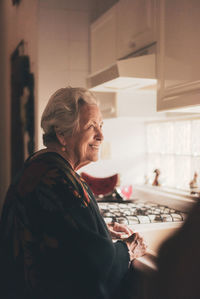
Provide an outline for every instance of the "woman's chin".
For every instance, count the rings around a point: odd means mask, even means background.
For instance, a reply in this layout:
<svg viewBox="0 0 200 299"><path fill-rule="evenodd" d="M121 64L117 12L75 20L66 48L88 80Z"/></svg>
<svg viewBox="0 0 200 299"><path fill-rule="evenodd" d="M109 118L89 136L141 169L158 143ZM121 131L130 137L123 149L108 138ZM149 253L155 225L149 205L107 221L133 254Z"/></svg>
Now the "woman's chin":
<svg viewBox="0 0 200 299"><path fill-rule="evenodd" d="M95 156L94 154L92 158L91 157L91 162L95 162L99 160L99 155L98 152Z"/></svg>

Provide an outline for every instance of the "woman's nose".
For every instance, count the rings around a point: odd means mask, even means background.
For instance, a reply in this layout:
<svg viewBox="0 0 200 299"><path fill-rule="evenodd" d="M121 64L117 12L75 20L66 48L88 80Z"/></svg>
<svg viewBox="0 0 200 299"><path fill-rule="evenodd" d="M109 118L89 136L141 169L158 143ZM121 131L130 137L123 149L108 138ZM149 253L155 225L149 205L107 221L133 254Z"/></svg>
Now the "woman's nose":
<svg viewBox="0 0 200 299"><path fill-rule="evenodd" d="M104 137L103 135L102 128L97 128L97 134L96 135L97 139L103 141Z"/></svg>

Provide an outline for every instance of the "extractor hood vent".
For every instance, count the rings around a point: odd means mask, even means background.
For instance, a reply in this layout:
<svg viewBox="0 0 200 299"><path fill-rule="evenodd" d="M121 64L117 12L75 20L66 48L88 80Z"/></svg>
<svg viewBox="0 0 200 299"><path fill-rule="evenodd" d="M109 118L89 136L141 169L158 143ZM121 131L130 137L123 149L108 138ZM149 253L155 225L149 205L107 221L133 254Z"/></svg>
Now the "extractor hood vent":
<svg viewBox="0 0 200 299"><path fill-rule="evenodd" d="M149 89L151 90L156 88L156 84L157 82L156 78L155 63L155 53L151 53L146 55L131 57L123 59L116 61L116 63L101 71L88 76L87 81L87 85L89 89L94 91L109 92L114 92L126 90L133 90L137 89L145 90Z"/></svg>

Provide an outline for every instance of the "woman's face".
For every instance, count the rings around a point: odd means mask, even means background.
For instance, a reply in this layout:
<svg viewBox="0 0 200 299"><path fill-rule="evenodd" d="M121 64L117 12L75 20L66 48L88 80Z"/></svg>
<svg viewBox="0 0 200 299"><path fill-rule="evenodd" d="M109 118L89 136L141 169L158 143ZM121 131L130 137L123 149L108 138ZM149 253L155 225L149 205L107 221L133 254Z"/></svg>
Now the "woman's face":
<svg viewBox="0 0 200 299"><path fill-rule="evenodd" d="M73 136L66 138L66 143L67 151L70 155L69 154L70 161L68 161L73 163L73 168L77 170L79 168L91 162L98 160L98 155L101 142L102 143L103 139L102 126L103 122L102 121L102 117L99 109L97 105L91 105L85 104L80 108L79 129Z"/></svg>

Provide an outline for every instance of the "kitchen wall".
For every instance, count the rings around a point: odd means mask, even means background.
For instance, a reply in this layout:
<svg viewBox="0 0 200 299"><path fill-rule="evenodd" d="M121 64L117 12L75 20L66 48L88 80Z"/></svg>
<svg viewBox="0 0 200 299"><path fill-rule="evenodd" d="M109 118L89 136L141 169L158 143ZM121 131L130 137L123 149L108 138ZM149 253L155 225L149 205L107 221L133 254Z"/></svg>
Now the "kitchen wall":
<svg viewBox="0 0 200 299"><path fill-rule="evenodd" d="M38 147L42 148L42 133L40 129L40 121L42 112L51 94L59 88L64 87L68 85L73 86L79 86L86 87L86 78L89 73L90 66L89 59L89 28L90 22L96 18L115 3L116 0L103 1L97 0L70 0L66 1L62 0L39 0L39 18L38 25L39 29L38 36L38 73L39 77L38 84L38 96L39 102L37 124L39 134L37 139Z"/></svg>
<svg viewBox="0 0 200 299"><path fill-rule="evenodd" d="M0 116L0 128L1 132L0 153L0 207L10 180L10 125L11 121L10 116L10 76L11 78L10 69L10 56L22 39L24 39L27 43L26 51L30 58L30 67L35 76L35 105L37 108L37 14L38 2L37 0L21 1L20 6L13 6L12 1L2 0L0 2L0 42L0 66L1 64L0 73L0 97L1 101Z"/></svg>
<svg viewBox="0 0 200 299"><path fill-rule="evenodd" d="M82 1L48 1L40 0L39 13L39 34L38 53L39 65L38 96L39 100L38 119L38 148L43 147L42 142L42 132L39 127L41 115L49 97L57 89L68 85L75 86L82 86L86 87L86 77L89 72L89 25L91 20L110 5L112 1L106 3L101 1L92 2L88 1L84 1L84 6ZM119 94L117 99L118 107L118 118L104 121L104 130L105 140L99 162L90 165L81 170L97 176L106 176L117 172L121 174L121 180L123 184L129 184L143 181L144 167L144 124L137 121L139 116L146 116L145 113L155 110L155 92L153 98L147 94L143 96L135 94ZM131 118L134 114L135 119ZM133 109L133 114L130 113ZM146 109L144 108L146 103Z"/></svg>
<svg viewBox="0 0 200 299"><path fill-rule="evenodd" d="M11 122L10 115L10 56L20 41L25 39L27 53L30 57L31 65L31 70L34 74L35 82L35 137L36 149L42 147L40 124L40 120L41 112L51 93L58 88L67 84L85 86L85 78L89 70L89 22L97 17L104 11L108 9L115 1L85 0L28 0L30 1L21 0L19 5L13 6L12 1L0 0L0 66L0 97L1 101L0 118L1 139L0 148L0 194L1 202L3 201L5 193L10 182L11 165L10 156L10 126Z"/></svg>
<svg viewBox="0 0 200 299"><path fill-rule="evenodd" d="M86 81L85 79L89 70L89 33L90 13L91 9L90 1L49 1L39 0L39 25L38 48L38 62L39 66L38 73L39 77L38 92L39 103L38 116L38 129L40 126L40 120L42 112L51 94L59 88L69 86L79 86L86 87ZM38 148L42 148L42 133L39 128Z"/></svg>

